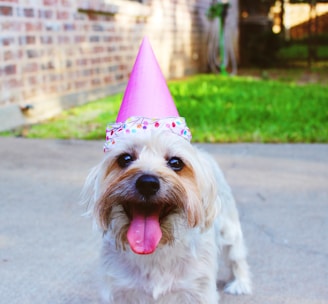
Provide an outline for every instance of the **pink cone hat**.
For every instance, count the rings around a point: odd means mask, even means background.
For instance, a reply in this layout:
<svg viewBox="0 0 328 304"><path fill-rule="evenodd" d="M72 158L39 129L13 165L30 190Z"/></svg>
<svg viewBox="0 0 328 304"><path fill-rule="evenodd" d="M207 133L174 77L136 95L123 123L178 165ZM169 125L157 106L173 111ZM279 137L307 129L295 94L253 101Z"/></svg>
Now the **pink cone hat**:
<svg viewBox="0 0 328 304"><path fill-rule="evenodd" d="M116 122L123 122L132 116L141 116L151 118L179 117L179 115L165 80L148 39L145 37L142 42L134 65L130 77L123 99L117 118Z"/></svg>
<svg viewBox="0 0 328 304"><path fill-rule="evenodd" d="M184 118L180 117L165 80L148 39L145 37L142 42L127 85L119 112L115 123L107 125L106 134L106 142L104 148L105 152L109 151L111 145L115 143L124 134L135 134L156 129L168 130L190 141L191 139L191 133L185 122Z"/></svg>

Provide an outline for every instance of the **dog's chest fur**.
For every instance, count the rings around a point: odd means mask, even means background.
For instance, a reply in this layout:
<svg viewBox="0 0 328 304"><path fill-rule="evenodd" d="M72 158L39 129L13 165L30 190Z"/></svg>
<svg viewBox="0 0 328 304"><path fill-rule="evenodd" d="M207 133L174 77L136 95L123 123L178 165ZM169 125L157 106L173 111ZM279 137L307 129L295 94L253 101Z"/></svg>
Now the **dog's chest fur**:
<svg viewBox="0 0 328 304"><path fill-rule="evenodd" d="M122 301L122 297L126 299L126 303L139 296L144 299L144 303L161 303L161 299L166 300L175 300L172 295L176 293L182 297L182 293L188 293L190 298L196 303L199 294L199 299L204 293L204 286L209 286L212 282L216 283L216 276L218 269L218 247L216 243L214 227L201 235L198 229L188 230L181 232L181 238L177 239L171 246L164 246L151 255L136 255L128 247L126 251L117 251L113 242L113 238L109 235L104 235L103 256L103 273L107 283L111 285L112 289L113 304L116 297ZM184 299L189 298L185 294ZM136 300L130 303L138 303ZM166 295L171 298L165 299ZM149 298L146 300L145 295Z"/></svg>
<svg viewBox="0 0 328 304"><path fill-rule="evenodd" d="M199 150L175 134L166 131L146 132L141 136L125 135L113 146L100 164L92 170L86 181L82 196L96 222L104 234L101 271L102 275L102 298L106 304L166 304L170 303L185 304L218 304L219 296L216 284L219 273L219 251L223 248L232 274L232 280L225 285L224 291L233 294L249 294L251 290L251 283L243 237L236 206L230 189L214 159L205 152ZM141 247L135 246L139 242L143 243ZM142 237L138 235L143 232Z"/></svg>

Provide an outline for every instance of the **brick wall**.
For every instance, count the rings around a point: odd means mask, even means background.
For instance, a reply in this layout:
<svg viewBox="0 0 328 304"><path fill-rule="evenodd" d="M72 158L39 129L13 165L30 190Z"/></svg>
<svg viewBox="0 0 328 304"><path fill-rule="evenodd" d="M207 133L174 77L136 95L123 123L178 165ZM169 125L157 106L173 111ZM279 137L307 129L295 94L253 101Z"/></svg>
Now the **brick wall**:
<svg viewBox="0 0 328 304"><path fill-rule="evenodd" d="M144 35L148 35L166 78L174 78L206 70L206 43L208 24L205 13L211 0L146 0L143 4L126 0L93 0L88 1L76 0L0 0L0 130L28 122L33 122L54 115L65 108L97 99L124 89L140 43ZM12 121L7 108L17 109L29 104L34 108L21 114L21 121Z"/></svg>

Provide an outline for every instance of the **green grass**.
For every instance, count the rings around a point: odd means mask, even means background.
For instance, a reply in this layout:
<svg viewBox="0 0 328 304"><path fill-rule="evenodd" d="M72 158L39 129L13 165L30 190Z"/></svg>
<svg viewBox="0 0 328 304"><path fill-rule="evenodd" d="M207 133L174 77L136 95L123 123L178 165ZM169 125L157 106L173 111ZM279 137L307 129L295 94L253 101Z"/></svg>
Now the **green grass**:
<svg viewBox="0 0 328 304"><path fill-rule="evenodd" d="M71 138L78 139L97 139L104 138L105 130L107 123L115 121L122 98L123 94L117 94L87 104L64 111L58 116L46 122L32 126L24 130L25 136L29 138L48 138L71 139Z"/></svg>
<svg viewBox="0 0 328 304"><path fill-rule="evenodd" d="M193 142L328 142L328 90L327 86L312 84L302 86L292 83L265 80L243 77L222 77L215 75L200 75L186 79L170 82L169 87L181 116L186 117L188 125L193 133ZM61 115L51 121L30 127L25 131L26 137L53 138L104 139L106 124L115 120L122 97L122 93L66 111Z"/></svg>
<svg viewBox="0 0 328 304"><path fill-rule="evenodd" d="M173 95L178 102L179 109L182 115L187 117L195 141L204 142L318 142L328 142L328 89L317 85L298 86L294 84L282 83L274 81L257 81L253 79L241 78L220 78L216 76L199 76L183 82L172 83L170 87Z"/></svg>
<svg viewBox="0 0 328 304"><path fill-rule="evenodd" d="M277 55L279 59L283 59L287 60L296 59L300 60L301 59L306 60L308 57L308 46L304 44L305 45L299 44L295 44L290 46L282 48L279 50ZM318 46L316 49L316 54L319 61L322 58L328 58L328 46Z"/></svg>

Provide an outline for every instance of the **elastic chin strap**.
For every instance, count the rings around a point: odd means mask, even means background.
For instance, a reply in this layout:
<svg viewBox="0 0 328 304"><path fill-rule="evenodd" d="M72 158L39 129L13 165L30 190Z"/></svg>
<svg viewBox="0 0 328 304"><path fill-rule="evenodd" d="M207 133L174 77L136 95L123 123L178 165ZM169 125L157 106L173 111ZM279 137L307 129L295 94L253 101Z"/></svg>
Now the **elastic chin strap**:
<svg viewBox="0 0 328 304"><path fill-rule="evenodd" d="M153 118L149 118L133 116L129 118L123 123L119 122L108 125L106 129L106 141L104 145L104 152L108 152L111 146L114 145L121 135L126 134L136 134L153 130L168 130L175 134L179 135L185 139L190 142L192 137L191 133L183 117L171 117L159 119Z"/></svg>

